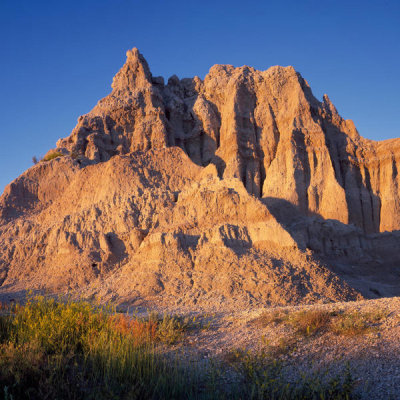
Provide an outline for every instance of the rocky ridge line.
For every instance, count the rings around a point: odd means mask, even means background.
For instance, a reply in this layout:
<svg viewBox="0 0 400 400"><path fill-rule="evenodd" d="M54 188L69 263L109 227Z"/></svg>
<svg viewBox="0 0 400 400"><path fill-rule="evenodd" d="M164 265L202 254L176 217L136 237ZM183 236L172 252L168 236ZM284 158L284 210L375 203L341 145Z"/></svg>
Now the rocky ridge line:
<svg viewBox="0 0 400 400"><path fill-rule="evenodd" d="M144 305L158 304L210 308L273 304L289 304L338 301L400 293L397 283L399 272L399 178L397 172L400 139L375 143L359 136L352 122L341 118L327 96L320 103L313 95L306 81L291 67L272 67L266 71L257 71L250 67L214 66L203 81L198 78L179 80L175 75L165 84L162 78L152 76L146 61L136 48L127 52L127 61L114 78L111 93L99 102L91 112L79 118L78 124L69 137L58 141L56 150L66 156L33 166L8 186L0 199L0 293L17 293L28 288L56 291L73 291L107 300Z"/></svg>

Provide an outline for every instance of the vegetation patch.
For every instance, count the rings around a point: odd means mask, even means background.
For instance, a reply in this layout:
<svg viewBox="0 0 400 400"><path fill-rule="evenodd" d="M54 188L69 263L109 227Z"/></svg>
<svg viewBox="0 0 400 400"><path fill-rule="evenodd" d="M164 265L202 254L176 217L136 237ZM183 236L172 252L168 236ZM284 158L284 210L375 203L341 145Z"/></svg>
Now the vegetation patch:
<svg viewBox="0 0 400 400"><path fill-rule="evenodd" d="M266 327L271 324L277 324L284 323L290 325L295 331L297 333L304 336L310 336L326 330L328 329L331 321L332 313L325 311L319 310L299 311L290 313L278 310L271 312L266 312L256 319L257 324L261 325L262 327Z"/></svg>
<svg viewBox="0 0 400 400"><path fill-rule="evenodd" d="M151 313L149 316L148 323L153 324L157 327L155 339L160 341L166 344L173 344L179 341L183 338L184 334L190 327L190 320L187 316L186 318L180 316L174 315L165 314L162 316L156 313Z"/></svg>
<svg viewBox="0 0 400 400"><path fill-rule="evenodd" d="M269 311L263 312L260 316L256 318L256 319L252 321L257 325L264 328L271 324L279 324L288 320L288 312L286 312L279 310L272 310L274 311Z"/></svg>
<svg viewBox="0 0 400 400"><path fill-rule="evenodd" d="M45 156L43 157L42 161L44 161L46 162L54 159L59 157L63 157L64 155L63 153L56 151L52 151L54 152L49 153Z"/></svg>
<svg viewBox="0 0 400 400"><path fill-rule="evenodd" d="M0 316L0 396L16 399L93 399L128 398L136 399L157 398L190 398L196 389L194 372L187 370L177 363L162 357L157 351L155 345L160 342L176 340L181 333L181 328L174 318L159 320L149 319L143 320L114 313L110 308L97 308L88 303L58 302L40 297L30 300L25 306L17 305Z"/></svg>
<svg viewBox="0 0 400 400"><path fill-rule="evenodd" d="M323 376L309 375L290 382L286 379L284 365L270 352L256 352L234 351L222 362L218 370L213 369L214 362L194 364L180 352L174 355L162 350L167 346L181 341L188 330L209 329L211 319L207 317L188 318L152 313L145 318L116 313L112 307L96 307L86 302L62 302L35 296L24 305L0 306L0 398L9 399L244 399L348 399L352 397L353 381L349 371L332 379ZM227 384L233 375L235 379L233 384Z"/></svg>
<svg viewBox="0 0 400 400"><path fill-rule="evenodd" d="M285 372L283 363L271 357L271 355L265 351L257 352L246 351L238 349L232 353L230 359L233 366L239 374L241 380L236 392L241 394L239 398L248 399L348 399L355 398L354 392L355 382L348 365L343 372L332 376L329 370L317 373L299 374L299 378L289 379Z"/></svg>
<svg viewBox="0 0 400 400"><path fill-rule="evenodd" d="M377 324L378 324L389 315L385 310L376 310L376 311L360 313L361 312L352 312L342 313L338 315L332 320L331 325L331 331L338 335L353 336L367 333L377 328Z"/></svg>
<svg viewBox="0 0 400 400"><path fill-rule="evenodd" d="M298 334L305 336L309 336L328 330L330 326L331 321L332 313L326 311L318 310L313 310L309 311L302 311L295 313L291 314L288 319L289 323L291 324Z"/></svg>
<svg viewBox="0 0 400 400"><path fill-rule="evenodd" d="M284 323L290 325L294 330L298 334L306 337L326 332L332 332L338 335L352 336L367 333L378 326L388 315L387 311L378 309L370 312L342 311L307 310L294 312L290 313L276 310L271 312L266 312L253 321L264 328L271 324L277 324Z"/></svg>

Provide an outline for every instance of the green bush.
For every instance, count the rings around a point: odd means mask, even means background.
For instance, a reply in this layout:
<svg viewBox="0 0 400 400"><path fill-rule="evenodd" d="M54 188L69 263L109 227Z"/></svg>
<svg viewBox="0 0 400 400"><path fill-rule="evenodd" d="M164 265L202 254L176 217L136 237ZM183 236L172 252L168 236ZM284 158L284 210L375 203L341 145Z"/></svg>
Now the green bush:
<svg viewBox="0 0 400 400"><path fill-rule="evenodd" d="M156 398L185 398L191 396L195 388L192 375L176 363L167 360L157 353L155 346L157 339L157 325L150 321L136 319L114 313L113 310L96 308L88 303L58 302L39 297L30 301L24 306L17 305L10 314L0 317L0 396L6 394L14 399L53 399L98 399L121 398L137 399Z"/></svg>
<svg viewBox="0 0 400 400"><path fill-rule="evenodd" d="M54 159L59 157L63 157L65 155L60 152L56 151L52 151L54 152L49 153L41 160L46 162Z"/></svg>
<svg viewBox="0 0 400 400"><path fill-rule="evenodd" d="M323 400L327 399L331 400L348 399L346 400L355 398L354 391L354 380L348 365L343 372L332 376L329 370L317 373L301 374L299 378L294 379L289 383L287 377L284 372L284 364L274 359L267 353L263 351L259 352L254 352L239 350L234 351L233 364L242 379L236 391L240 397L238 398L260 400L264 399L275 400L308 399Z"/></svg>

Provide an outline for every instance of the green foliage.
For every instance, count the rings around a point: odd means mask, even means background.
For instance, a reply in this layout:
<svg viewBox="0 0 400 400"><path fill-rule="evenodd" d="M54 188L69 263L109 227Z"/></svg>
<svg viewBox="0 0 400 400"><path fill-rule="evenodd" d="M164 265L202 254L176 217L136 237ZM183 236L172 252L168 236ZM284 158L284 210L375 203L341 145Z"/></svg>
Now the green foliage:
<svg viewBox="0 0 400 400"><path fill-rule="evenodd" d="M151 313L149 317L149 321L155 323L157 327L156 331L156 335L157 339L164 343L169 344L173 344L179 341L183 336L185 331L187 331L190 325L190 321L189 318L183 318L175 315L171 316L165 313L162 317L155 313Z"/></svg>
<svg viewBox="0 0 400 400"><path fill-rule="evenodd" d="M290 315L289 320L290 324L294 327L297 333L304 336L310 336L326 330L329 328L330 323L332 315L330 312L319 310L312 310L310 311L301 311Z"/></svg>
<svg viewBox="0 0 400 400"><path fill-rule="evenodd" d="M228 362L222 363L220 370L213 370L210 364L201 364L201 371L185 357L165 352L166 346L181 341L188 330L210 328L210 317L195 317L191 319L178 316L151 314L146 318L117 313L112 307L98 307L86 302L63 302L37 297L28 301L24 306L16 305L9 308L0 307L0 399L161 399L350 399L353 387L353 381L349 372L329 380L327 376L311 375L289 383L285 380L283 364L275 359L273 354L268 352L254 353L238 351L232 353ZM232 372L232 365L237 376L236 383L227 385L226 380Z"/></svg>
<svg viewBox="0 0 400 400"><path fill-rule="evenodd" d="M154 344L157 340L157 326L150 321L134 319L112 313L113 310L96 308L88 303L63 303L36 297L24 306L16 306L10 314L1 317L0 370L0 398L3 393L14 399L30 398L35 399L51 398L66 399L102 399L126 397L131 399L162 398L189 398L196 386L192 383L195 375L173 362L168 362L157 353ZM170 328L171 336L174 329Z"/></svg>
<svg viewBox="0 0 400 400"><path fill-rule="evenodd" d="M381 323L382 319L386 318L388 314L385 310L376 310L378 311L364 312L365 313L355 312L341 313L333 320L331 325L331 329L335 334L339 335L352 336L367 333L376 328L374 325Z"/></svg>
<svg viewBox="0 0 400 400"><path fill-rule="evenodd" d="M252 352L240 350L236 350L233 355L234 365L243 380L238 388L239 398L248 399L268 399L272 400L283 399L287 400L294 399L336 400L343 399L350 399L354 398L354 380L351 374L350 368L347 366L342 374L339 374L332 377L328 370L317 373L304 374L289 383L287 377L284 373L284 367L283 363L271 358L269 354L265 352Z"/></svg>
<svg viewBox="0 0 400 400"><path fill-rule="evenodd" d="M156 332L156 338L163 343L168 344L174 344L183 339L185 333L189 331L195 331L202 330L209 331L214 315L207 314L194 316L193 318L166 314L162 315L152 312L149 316L148 320L153 323L155 323L157 327Z"/></svg>
<svg viewBox="0 0 400 400"><path fill-rule="evenodd" d="M54 159L59 157L63 157L65 155L57 151L54 151L48 154L41 160L46 162Z"/></svg>
<svg viewBox="0 0 400 400"><path fill-rule="evenodd" d="M312 310L298 311L290 313L279 311L265 312L253 322L259 325L265 327L272 323L286 323L292 326L295 332L300 335L306 337L326 332L332 332L338 335L352 336L367 333L388 316L388 311L380 309L367 312L345 311L340 312L319 310Z"/></svg>

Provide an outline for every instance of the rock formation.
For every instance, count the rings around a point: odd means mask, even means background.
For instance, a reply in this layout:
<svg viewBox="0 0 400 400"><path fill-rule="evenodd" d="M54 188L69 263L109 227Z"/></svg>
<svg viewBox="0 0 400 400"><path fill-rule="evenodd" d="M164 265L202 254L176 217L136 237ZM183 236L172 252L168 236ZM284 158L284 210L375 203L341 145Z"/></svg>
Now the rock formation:
<svg viewBox="0 0 400 400"><path fill-rule="evenodd" d="M32 167L8 186L0 200L0 280L3 292L34 288L58 291L79 289L106 298L118 298L128 301L174 301L178 304L193 304L217 301L223 304L288 303L341 300L355 298L359 295L392 295L399 289L378 276L384 274L389 281L398 276L400 235L399 139L377 142L361 138L351 120L342 119L326 94L321 103L314 97L308 84L292 67L272 67L263 72L246 66L214 65L204 79L171 77L166 85L162 77L153 77L146 61L136 48L127 52L127 61L114 78L110 95L99 101L92 111L81 117L70 136L57 142L56 151L65 156Z"/></svg>

